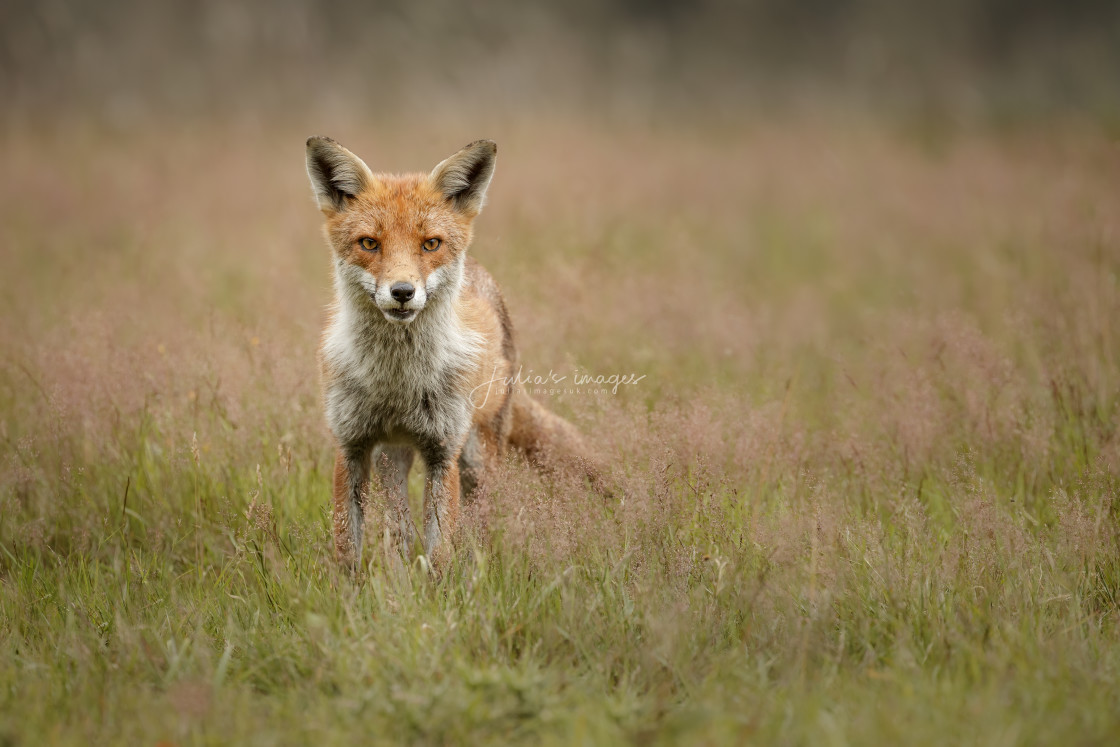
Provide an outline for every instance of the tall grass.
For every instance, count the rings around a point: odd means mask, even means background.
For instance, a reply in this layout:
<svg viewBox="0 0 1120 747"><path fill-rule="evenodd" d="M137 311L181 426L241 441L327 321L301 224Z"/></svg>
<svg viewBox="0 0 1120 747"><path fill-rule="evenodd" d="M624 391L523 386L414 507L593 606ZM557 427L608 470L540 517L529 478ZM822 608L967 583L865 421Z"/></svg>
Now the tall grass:
<svg viewBox="0 0 1120 747"><path fill-rule="evenodd" d="M566 386L541 398L576 421L611 459L621 495L605 502L565 475L539 476L515 457L467 510L453 568L439 581L388 561L375 496L364 571L351 580L330 557L328 506L331 449L320 411L313 351L329 290L327 258L301 166L305 122L190 124L124 134L80 127L6 130L0 143L2 471L0 475L0 734L8 743L293 743L383 740L429 742L1106 743L1120 737L1120 288L1120 164L1115 145L1094 130L1062 125L1004 133L949 133L938 144L882 125L760 121L741 131L616 132L576 120L500 123L447 140L445 129L343 122L335 135L379 169L424 169L476 135L500 140L499 168L473 250L506 289L527 370L646 376L614 394Z"/></svg>

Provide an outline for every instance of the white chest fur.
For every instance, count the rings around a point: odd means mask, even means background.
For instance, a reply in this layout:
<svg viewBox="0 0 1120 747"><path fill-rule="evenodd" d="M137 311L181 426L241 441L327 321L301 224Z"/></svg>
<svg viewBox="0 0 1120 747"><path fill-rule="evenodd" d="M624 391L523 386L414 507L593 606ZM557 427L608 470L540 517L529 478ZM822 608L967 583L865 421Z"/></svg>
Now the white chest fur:
<svg viewBox="0 0 1120 747"><path fill-rule="evenodd" d="M481 341L461 324L456 307L459 283L434 295L410 325L399 325L386 320L364 292L339 292L338 308L323 340L322 355L329 373L326 389L326 413L328 424L341 443L356 443L369 440L413 442L428 439L464 438L471 422L471 405L462 385L478 364Z"/></svg>

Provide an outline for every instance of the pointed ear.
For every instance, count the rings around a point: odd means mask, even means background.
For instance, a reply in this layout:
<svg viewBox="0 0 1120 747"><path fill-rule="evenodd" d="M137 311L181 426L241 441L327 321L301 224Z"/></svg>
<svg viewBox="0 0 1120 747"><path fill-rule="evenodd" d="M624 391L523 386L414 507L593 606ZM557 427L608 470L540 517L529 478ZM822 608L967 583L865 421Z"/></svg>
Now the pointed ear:
<svg viewBox="0 0 1120 747"><path fill-rule="evenodd" d="M306 166L314 194L321 210L327 212L338 212L346 209L348 200L356 196L369 186L374 180L373 174L364 162L348 150L329 138L317 136L308 139L306 145Z"/></svg>
<svg viewBox="0 0 1120 747"><path fill-rule="evenodd" d="M484 205L486 192L494 172L497 148L496 143L490 140L479 140L468 145L436 166L429 176L430 183L450 201L456 209L472 217L478 214Z"/></svg>

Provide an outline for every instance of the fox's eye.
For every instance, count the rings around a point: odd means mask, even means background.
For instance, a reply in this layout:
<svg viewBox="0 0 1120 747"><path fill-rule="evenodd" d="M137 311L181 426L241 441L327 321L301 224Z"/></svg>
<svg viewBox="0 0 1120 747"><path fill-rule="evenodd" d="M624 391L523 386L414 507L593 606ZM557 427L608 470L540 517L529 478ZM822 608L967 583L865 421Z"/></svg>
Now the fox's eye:
<svg viewBox="0 0 1120 747"><path fill-rule="evenodd" d="M359 240L360 246L367 251L376 251L380 246L379 242L373 238L365 237Z"/></svg>
<svg viewBox="0 0 1120 747"><path fill-rule="evenodd" d="M425 250L430 252L436 250L440 247L442 242L439 238L429 238L424 242L423 247Z"/></svg>

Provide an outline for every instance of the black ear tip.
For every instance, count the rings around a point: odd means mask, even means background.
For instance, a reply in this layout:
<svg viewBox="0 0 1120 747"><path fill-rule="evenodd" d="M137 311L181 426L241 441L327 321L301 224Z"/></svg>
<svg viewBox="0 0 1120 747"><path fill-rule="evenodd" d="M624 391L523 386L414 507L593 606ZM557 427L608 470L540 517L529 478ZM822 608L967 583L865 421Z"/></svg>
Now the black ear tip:
<svg viewBox="0 0 1120 747"><path fill-rule="evenodd" d="M324 136L310 136L305 143L308 150L317 149L323 146L336 144L332 138Z"/></svg>
<svg viewBox="0 0 1120 747"><path fill-rule="evenodd" d="M475 141L466 146L465 150L471 150L482 151L492 155L496 154L497 150L497 144L495 141L488 139L482 139Z"/></svg>

